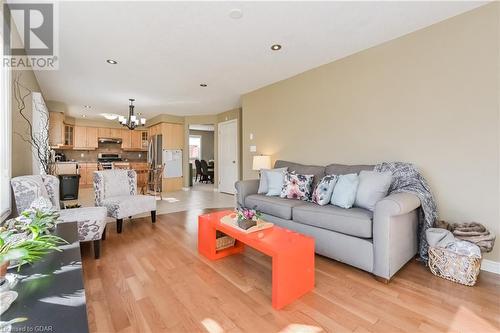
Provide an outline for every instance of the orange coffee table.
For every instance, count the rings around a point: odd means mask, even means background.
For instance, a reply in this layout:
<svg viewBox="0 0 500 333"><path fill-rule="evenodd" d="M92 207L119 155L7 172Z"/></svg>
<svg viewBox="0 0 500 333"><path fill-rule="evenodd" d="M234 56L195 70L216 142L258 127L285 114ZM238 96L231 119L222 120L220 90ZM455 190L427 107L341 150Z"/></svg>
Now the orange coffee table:
<svg viewBox="0 0 500 333"><path fill-rule="evenodd" d="M221 217L234 213L231 211L223 211L198 216L198 252L211 260L219 259L233 254L242 252L247 245L267 255L272 257L272 307L280 309L314 288L314 239L296 232L276 226L268 229L247 234L220 222ZM235 246L217 251L216 246L216 233L217 229L227 235L236 239Z"/></svg>

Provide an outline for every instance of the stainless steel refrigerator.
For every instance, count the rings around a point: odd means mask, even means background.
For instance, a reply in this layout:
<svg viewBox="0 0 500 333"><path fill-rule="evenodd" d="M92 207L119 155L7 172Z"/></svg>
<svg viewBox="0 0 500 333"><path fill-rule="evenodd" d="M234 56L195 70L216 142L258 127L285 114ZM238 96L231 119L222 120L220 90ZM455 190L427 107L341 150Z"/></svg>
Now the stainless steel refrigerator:
<svg viewBox="0 0 500 333"><path fill-rule="evenodd" d="M162 135L153 135L149 138L148 151L148 162L151 166L153 169L162 165Z"/></svg>

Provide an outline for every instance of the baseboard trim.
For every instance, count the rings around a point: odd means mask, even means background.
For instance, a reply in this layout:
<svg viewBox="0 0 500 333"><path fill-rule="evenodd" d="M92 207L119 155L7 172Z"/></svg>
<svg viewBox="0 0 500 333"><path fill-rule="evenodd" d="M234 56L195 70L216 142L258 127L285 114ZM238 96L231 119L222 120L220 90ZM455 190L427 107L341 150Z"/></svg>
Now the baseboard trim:
<svg viewBox="0 0 500 333"><path fill-rule="evenodd" d="M491 260L483 259L481 265L481 270L497 274L500 274L500 262L493 261Z"/></svg>

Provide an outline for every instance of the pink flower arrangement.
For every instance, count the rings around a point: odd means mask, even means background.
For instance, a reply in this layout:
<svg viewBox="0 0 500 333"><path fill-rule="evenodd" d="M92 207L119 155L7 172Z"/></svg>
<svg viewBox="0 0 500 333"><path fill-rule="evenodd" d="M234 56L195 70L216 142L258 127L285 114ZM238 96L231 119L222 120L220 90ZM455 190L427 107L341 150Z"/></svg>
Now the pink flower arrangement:
<svg viewBox="0 0 500 333"><path fill-rule="evenodd" d="M260 219L261 215L262 214L258 211L254 209L243 208L241 209L237 209L237 217L239 221L244 220L248 220L257 221Z"/></svg>

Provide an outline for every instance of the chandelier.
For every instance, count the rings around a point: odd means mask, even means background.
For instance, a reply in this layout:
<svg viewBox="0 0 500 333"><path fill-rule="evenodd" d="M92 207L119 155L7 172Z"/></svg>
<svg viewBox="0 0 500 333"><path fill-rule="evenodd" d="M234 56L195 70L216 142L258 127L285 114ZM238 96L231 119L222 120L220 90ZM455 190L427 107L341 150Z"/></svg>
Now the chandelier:
<svg viewBox="0 0 500 333"><path fill-rule="evenodd" d="M120 116L119 116L118 120L122 126L124 126L131 130L133 130L137 127L141 127L145 125L146 121L146 118L137 118L134 114L134 107L133 102L134 104L135 99L129 99L130 102L129 107L129 112L128 117Z"/></svg>

